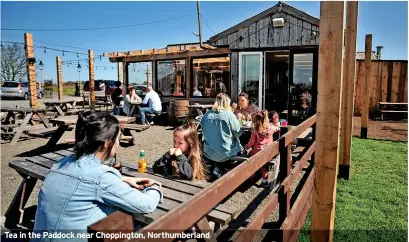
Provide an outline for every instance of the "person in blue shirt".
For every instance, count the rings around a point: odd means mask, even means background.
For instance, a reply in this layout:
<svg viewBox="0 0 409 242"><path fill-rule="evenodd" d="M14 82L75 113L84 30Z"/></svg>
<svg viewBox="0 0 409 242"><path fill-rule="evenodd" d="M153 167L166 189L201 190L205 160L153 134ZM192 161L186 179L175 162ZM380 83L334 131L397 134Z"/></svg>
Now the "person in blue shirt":
<svg viewBox="0 0 409 242"><path fill-rule="evenodd" d="M207 111L201 120L203 138L204 140L204 145L203 154L206 161L211 164L212 176L214 177L209 180L213 180L220 176L222 172L229 168L229 158L242 154L243 148L238 138L242 135L241 125L231 109L230 103L231 101L228 95L224 93L220 93L216 96L216 100L213 106L212 110Z"/></svg>
<svg viewBox="0 0 409 242"><path fill-rule="evenodd" d="M75 154L59 160L50 170L44 181L38 196L38 205L35 218L34 233L40 233L47 232L51 233L61 231L61 232L74 231L74 233L86 233L88 226L104 218L120 208L131 213L149 213L154 211L163 197L160 183L150 179L121 176L118 170L100 163L115 156L121 135L119 121L113 116L106 113L91 111L79 114L75 132ZM40 238L32 241L47 241L47 238ZM70 241L77 241L81 238L75 238Z"/></svg>
<svg viewBox="0 0 409 242"><path fill-rule="evenodd" d="M148 91L144 98L142 102L143 105L148 105L147 107L143 107L139 108L139 112L141 120L141 125L146 125L146 113L160 115L162 111L162 104L159 95L153 89L151 85L147 85L149 86L147 87Z"/></svg>

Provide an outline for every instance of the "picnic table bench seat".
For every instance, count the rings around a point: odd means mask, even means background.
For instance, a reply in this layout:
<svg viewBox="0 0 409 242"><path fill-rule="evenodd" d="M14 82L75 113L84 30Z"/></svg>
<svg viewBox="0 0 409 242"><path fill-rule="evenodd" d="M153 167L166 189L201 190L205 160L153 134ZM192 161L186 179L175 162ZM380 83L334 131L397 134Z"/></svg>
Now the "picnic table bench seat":
<svg viewBox="0 0 409 242"><path fill-rule="evenodd" d="M43 138L48 137L52 135L56 132L57 132L58 127L53 127L49 128L44 128L32 129L26 132L27 134L31 136ZM73 130L73 129L74 128L70 127L66 129L68 130L66 131Z"/></svg>
<svg viewBox="0 0 409 242"><path fill-rule="evenodd" d="M408 113L408 103L402 103L384 102L379 102L379 110L381 114L381 120L384 120L384 114L387 113Z"/></svg>

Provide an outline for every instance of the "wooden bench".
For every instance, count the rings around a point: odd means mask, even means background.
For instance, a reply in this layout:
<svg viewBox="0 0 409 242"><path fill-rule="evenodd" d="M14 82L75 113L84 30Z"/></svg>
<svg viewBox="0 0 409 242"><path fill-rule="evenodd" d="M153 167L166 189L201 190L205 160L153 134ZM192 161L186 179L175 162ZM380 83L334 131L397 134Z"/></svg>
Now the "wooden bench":
<svg viewBox="0 0 409 242"><path fill-rule="evenodd" d="M384 114L389 113L408 113L408 103L401 103L383 102L379 102L379 107L381 115L381 119L383 122L384 118Z"/></svg>
<svg viewBox="0 0 409 242"><path fill-rule="evenodd" d="M57 132L58 127L52 127L50 128L46 128L32 129L26 132L26 134L32 136L36 137L45 138L51 136L56 132ZM67 128L67 131L74 130L72 129L74 128L71 127Z"/></svg>

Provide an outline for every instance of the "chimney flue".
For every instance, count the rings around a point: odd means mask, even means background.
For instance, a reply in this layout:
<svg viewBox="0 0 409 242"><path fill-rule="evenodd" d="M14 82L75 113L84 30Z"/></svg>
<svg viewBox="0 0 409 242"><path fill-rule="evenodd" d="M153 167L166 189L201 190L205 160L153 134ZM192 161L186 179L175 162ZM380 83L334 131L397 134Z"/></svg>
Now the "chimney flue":
<svg viewBox="0 0 409 242"><path fill-rule="evenodd" d="M383 46L376 46L377 51L376 54L377 59L380 60L382 56L382 52Z"/></svg>

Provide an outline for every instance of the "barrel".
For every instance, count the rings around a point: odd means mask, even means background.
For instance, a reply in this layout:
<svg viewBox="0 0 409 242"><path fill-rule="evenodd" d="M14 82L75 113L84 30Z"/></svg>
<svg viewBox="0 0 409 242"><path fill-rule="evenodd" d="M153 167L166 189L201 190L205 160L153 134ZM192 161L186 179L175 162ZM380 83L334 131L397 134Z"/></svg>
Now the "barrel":
<svg viewBox="0 0 409 242"><path fill-rule="evenodd" d="M188 114L189 110L188 108L189 104L189 100L187 99L171 99L169 103L168 112L169 121L171 125L177 125L178 119L177 121L177 117L181 116L185 116Z"/></svg>

